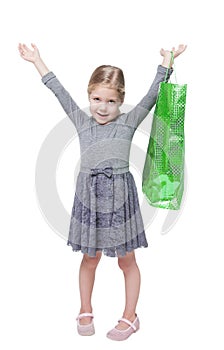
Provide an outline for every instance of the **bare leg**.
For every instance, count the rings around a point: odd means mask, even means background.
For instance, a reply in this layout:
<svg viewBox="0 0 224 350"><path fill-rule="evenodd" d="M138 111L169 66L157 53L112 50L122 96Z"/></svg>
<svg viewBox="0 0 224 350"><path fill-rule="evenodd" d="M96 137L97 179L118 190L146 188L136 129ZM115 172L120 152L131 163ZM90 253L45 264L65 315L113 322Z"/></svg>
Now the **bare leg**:
<svg viewBox="0 0 224 350"><path fill-rule="evenodd" d="M137 265L134 252L126 253L126 256L118 258L118 262L119 266L123 272L125 281L125 293L126 299L124 312L122 316L132 322L136 319L136 308L140 290L140 284L141 280L140 273L139 269ZM123 322L121 322L115 327L118 329L126 329L130 326Z"/></svg>
<svg viewBox="0 0 224 350"><path fill-rule="evenodd" d="M89 257L86 253L83 257L80 267L79 276L79 280L80 294L81 304L80 313L91 313L92 311L91 299L95 278L95 273L96 269L101 257L101 252L97 252L96 257ZM80 320L80 324L88 324L92 321L90 317L86 317Z"/></svg>

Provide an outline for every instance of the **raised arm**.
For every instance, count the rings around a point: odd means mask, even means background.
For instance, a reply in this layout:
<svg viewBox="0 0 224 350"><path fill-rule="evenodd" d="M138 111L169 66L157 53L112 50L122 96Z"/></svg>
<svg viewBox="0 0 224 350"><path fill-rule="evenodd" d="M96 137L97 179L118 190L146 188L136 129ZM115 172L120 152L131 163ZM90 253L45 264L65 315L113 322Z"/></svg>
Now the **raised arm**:
<svg viewBox="0 0 224 350"><path fill-rule="evenodd" d="M54 73L50 71L40 56L39 50L35 44L31 44L33 49L29 49L25 44L20 43L18 47L21 57L26 61L33 63L33 64L41 76L42 77L42 81L55 95L59 101L62 106L64 110L71 120L75 126L78 131L85 123L89 121L89 116L84 112L83 112L72 98L68 92L63 86L54 74Z"/></svg>
<svg viewBox="0 0 224 350"><path fill-rule="evenodd" d="M167 80L168 80L173 71L172 67L171 56L171 51L162 49L161 48L160 53L163 58L162 64L158 66L157 72L153 82L150 88L147 93L143 98L127 115L126 123L133 126L137 128L139 125L145 118L156 103L160 82L164 81L166 74L167 68L171 67L168 71ZM177 50L173 47L172 49L174 58L178 57L182 52L184 52L187 46L183 45L179 45Z"/></svg>

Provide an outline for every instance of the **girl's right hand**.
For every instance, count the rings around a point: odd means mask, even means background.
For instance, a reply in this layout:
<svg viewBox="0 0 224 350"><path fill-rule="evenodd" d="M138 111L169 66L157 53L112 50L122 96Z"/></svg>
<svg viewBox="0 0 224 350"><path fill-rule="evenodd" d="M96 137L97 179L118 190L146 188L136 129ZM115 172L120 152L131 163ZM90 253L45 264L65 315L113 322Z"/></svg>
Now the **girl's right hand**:
<svg viewBox="0 0 224 350"><path fill-rule="evenodd" d="M34 63L38 61L40 58L39 50L38 49L35 44L32 43L31 45L33 48L33 50L30 49L24 44L19 43L18 50L19 48L20 56L25 60Z"/></svg>
<svg viewBox="0 0 224 350"><path fill-rule="evenodd" d="M23 59L27 61L32 62L42 77L49 72L49 70L43 61L40 56L39 51L36 45L32 43L31 45L33 49L34 50L30 49L24 44L19 43L18 50L19 48L20 55Z"/></svg>

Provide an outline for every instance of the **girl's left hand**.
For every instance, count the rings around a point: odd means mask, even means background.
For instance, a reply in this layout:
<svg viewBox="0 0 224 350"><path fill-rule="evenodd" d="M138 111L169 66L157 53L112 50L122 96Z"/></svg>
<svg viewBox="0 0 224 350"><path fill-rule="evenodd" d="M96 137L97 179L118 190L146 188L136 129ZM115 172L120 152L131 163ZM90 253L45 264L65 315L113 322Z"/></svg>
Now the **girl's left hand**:
<svg viewBox="0 0 224 350"><path fill-rule="evenodd" d="M187 45L180 44L178 47L177 51L174 46L172 49L172 50L164 50L163 47L160 51L161 56L163 56L163 60L162 65L165 67L172 67L172 61L170 65L171 55L171 51L173 52L173 57L175 58L177 57L185 51L187 47Z"/></svg>
<svg viewBox="0 0 224 350"><path fill-rule="evenodd" d="M172 51L175 59L177 57L186 50L187 46L187 45L180 44L178 47L177 51L174 46L172 49L173 50L164 50L163 47L160 51L161 56L165 57L167 55L171 56L170 55L171 51Z"/></svg>

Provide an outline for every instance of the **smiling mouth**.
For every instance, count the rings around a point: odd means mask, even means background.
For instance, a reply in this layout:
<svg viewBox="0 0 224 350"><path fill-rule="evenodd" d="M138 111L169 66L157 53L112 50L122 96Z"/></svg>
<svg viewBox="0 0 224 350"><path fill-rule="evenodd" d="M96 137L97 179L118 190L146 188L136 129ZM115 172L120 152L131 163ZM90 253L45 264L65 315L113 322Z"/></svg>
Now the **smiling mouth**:
<svg viewBox="0 0 224 350"><path fill-rule="evenodd" d="M108 114L104 115L97 112L97 114L98 116L103 118L108 117Z"/></svg>

